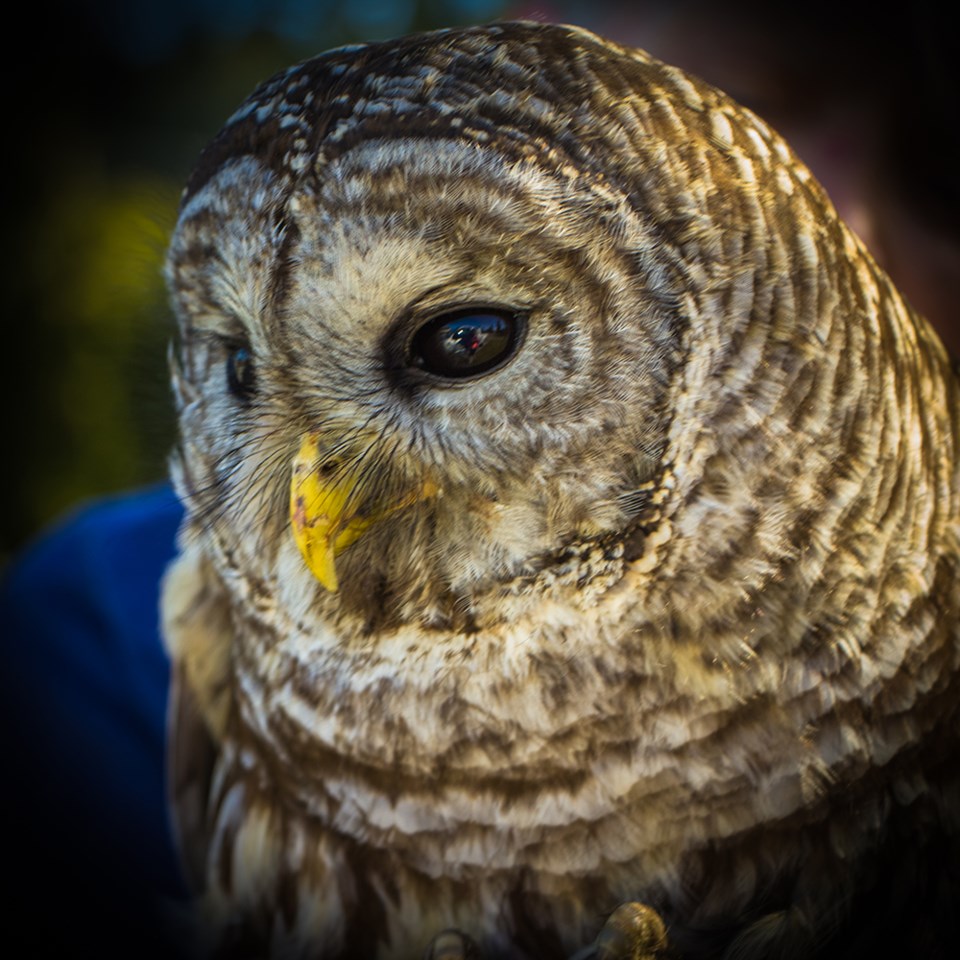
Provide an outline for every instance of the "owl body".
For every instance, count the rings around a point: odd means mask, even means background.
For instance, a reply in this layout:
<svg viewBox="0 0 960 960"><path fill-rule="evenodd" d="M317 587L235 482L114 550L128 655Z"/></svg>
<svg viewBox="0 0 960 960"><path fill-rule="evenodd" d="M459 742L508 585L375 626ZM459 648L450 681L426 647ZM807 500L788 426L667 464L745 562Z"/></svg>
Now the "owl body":
<svg viewBox="0 0 960 960"><path fill-rule="evenodd" d="M573 28L509 23L333 51L281 74L254 93L205 152L185 194L168 268L182 335L174 379L182 437L173 472L188 513L164 593L164 625L175 668L170 767L182 848L200 892L199 924L211 949L288 956L418 957L434 932L457 926L491 957L566 957L591 940L618 903L640 899L660 912L677 956L769 956L858 955L857 909L942 901L933 849L956 851L960 520L957 387L942 347L843 224L812 177L764 122L684 73ZM339 501L304 498L304 478Z"/></svg>

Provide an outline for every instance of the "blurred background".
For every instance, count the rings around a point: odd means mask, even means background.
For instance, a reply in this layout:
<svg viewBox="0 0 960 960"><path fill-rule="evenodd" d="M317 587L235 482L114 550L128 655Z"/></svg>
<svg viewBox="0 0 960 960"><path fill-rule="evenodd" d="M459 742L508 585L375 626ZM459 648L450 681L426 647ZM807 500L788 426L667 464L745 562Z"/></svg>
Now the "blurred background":
<svg viewBox="0 0 960 960"><path fill-rule="evenodd" d="M162 480L174 433L164 356L172 327L161 274L164 246L174 223L179 192L200 150L244 97L263 79L291 63L343 42L382 38L433 27L516 18L578 23L691 70L757 111L785 135L827 188L838 207L916 306L933 320L956 356L960 351L960 219L957 51L947 7L920 0L881 17L875 5L806 3L774 15L769 4L678 1L510 3L490 0L63 0L34 5L25 27L8 31L7 166L14 174L7 196L6 416L8 445L0 520L0 564L55 517L88 498Z"/></svg>

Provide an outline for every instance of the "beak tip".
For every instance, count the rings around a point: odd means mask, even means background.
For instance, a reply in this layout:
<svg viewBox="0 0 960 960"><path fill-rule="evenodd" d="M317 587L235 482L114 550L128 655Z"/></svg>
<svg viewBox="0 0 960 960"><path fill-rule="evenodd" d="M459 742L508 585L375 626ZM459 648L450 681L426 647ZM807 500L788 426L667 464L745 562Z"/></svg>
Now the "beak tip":
<svg viewBox="0 0 960 960"><path fill-rule="evenodd" d="M327 591L334 594L338 592L339 586L334 557L334 548L329 539L297 538L298 546L309 570Z"/></svg>
<svg viewBox="0 0 960 960"><path fill-rule="evenodd" d="M328 593L335 594L339 592L339 584L335 573L331 573L329 576L322 576L317 571L313 571L316 578Z"/></svg>

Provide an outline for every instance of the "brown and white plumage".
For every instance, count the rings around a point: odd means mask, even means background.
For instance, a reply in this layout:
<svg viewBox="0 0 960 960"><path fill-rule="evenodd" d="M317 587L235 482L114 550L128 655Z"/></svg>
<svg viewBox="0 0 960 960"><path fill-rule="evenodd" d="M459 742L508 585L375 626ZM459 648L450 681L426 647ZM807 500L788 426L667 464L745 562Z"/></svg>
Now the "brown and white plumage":
<svg viewBox="0 0 960 960"><path fill-rule="evenodd" d="M666 920L671 948L683 956L786 956L853 942L847 918L870 898L892 834L915 829L914 853L954 835L960 650L958 390L942 347L836 215L813 178L763 121L682 72L571 27L505 23L332 51L279 75L255 92L204 153L185 193L168 269L182 336L175 378L182 437L174 477L189 512L164 596L165 629L175 666L172 767L182 842L202 893L202 925L211 943L287 956L417 957L433 934L452 925L472 936L489 956L563 957L589 942L621 901L649 902ZM372 525L336 552L337 592L324 588L300 555L288 515L293 462L315 449L317 476L331 469ZM420 330L466 306L509 314L517 332L505 362L472 378L440 378L410 361Z"/></svg>

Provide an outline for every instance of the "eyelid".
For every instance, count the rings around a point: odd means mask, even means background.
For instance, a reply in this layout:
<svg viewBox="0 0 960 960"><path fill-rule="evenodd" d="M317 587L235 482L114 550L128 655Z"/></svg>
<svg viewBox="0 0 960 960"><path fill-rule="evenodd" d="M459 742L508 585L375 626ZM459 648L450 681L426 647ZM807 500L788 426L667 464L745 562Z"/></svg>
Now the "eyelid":
<svg viewBox="0 0 960 960"><path fill-rule="evenodd" d="M190 335L208 342L233 343L249 343L250 339L247 325L237 316L233 312L210 309L200 311L192 316L189 326Z"/></svg>
<svg viewBox="0 0 960 960"><path fill-rule="evenodd" d="M234 351L241 348L249 350L252 356L256 354L251 342L244 332L227 332L208 329L197 329L193 333L197 340L208 347L219 351L228 356Z"/></svg>

